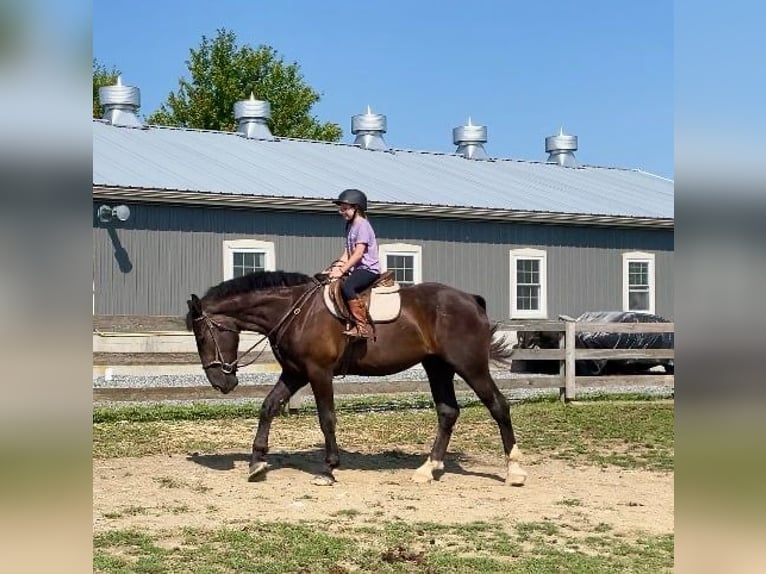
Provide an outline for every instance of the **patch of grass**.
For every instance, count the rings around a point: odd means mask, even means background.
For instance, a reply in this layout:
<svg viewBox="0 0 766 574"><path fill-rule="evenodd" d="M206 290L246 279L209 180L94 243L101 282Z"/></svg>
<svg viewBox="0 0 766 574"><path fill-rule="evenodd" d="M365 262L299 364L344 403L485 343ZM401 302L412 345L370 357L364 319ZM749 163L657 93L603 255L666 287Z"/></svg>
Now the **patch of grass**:
<svg viewBox="0 0 766 574"><path fill-rule="evenodd" d="M542 522L522 522L517 524L516 528L520 540L527 541L538 539L542 536L550 537L559 533L559 528L557 524L547 521Z"/></svg>
<svg viewBox="0 0 766 574"><path fill-rule="evenodd" d="M578 499L572 499L566 498L556 502L557 505L561 505L571 507L575 507L582 506L582 501Z"/></svg>
<svg viewBox="0 0 766 574"><path fill-rule="evenodd" d="M564 405L539 403L515 408L513 412L514 421L519 428L518 434L520 445L523 449L578 463L584 462L601 465L609 464L628 468L673 471L674 443L674 410L672 404L647 401L642 403L595 402L586 406L573 408Z"/></svg>
<svg viewBox="0 0 766 574"><path fill-rule="evenodd" d="M222 449L249 448L252 435L252 421L224 419L205 421L160 421L136 422L124 421L100 423L93 424L93 458L134 457L163 454L171 454L201 452L214 452Z"/></svg>
<svg viewBox="0 0 766 574"><path fill-rule="evenodd" d="M186 485L184 482L172 477L163 476L154 478L155 481L159 483L160 487L167 488L180 488Z"/></svg>
<svg viewBox="0 0 766 574"><path fill-rule="evenodd" d="M345 517L352 518L361 514L360 510L354 509L342 509L337 511L329 514L330 516L337 517Z"/></svg>
<svg viewBox="0 0 766 574"><path fill-rule="evenodd" d="M164 512L169 512L175 515L189 513L191 508L186 504L182 504L170 505L166 504L159 507L160 510Z"/></svg>
<svg viewBox="0 0 766 574"><path fill-rule="evenodd" d="M142 506L129 506L117 511L104 513L104 517L112 519L127 516L143 515L147 513L148 509Z"/></svg>
<svg viewBox="0 0 766 574"><path fill-rule="evenodd" d="M117 530L94 536L94 571L105 574L152 572L176 573L191 572L206 574L236 572L261 572L265 574L289 572L339 574L343 572L474 572L478 573L575 572L629 572L650 573L670 571L673 564L674 543L672 534L626 541L606 534L584 539L567 538L556 523L526 523L513 528L501 523L477 523L445 525L424 523L414 524L397 521L357 527L328 521L298 524L249 522L238 527L207 530L189 528L148 534L130 530ZM535 542L526 535L547 537L557 535L557 544Z"/></svg>
<svg viewBox="0 0 766 574"><path fill-rule="evenodd" d="M198 493L204 493L208 492L212 490L212 487L207 486L202 484L201 481L200 481L190 487L191 490Z"/></svg>
<svg viewBox="0 0 766 574"><path fill-rule="evenodd" d="M241 418L252 418L257 416L260 407L258 403L247 402L232 404L218 404L196 403L185 405L165 405L161 404L120 406L116 407L94 407L93 412L93 423L112 423L122 421L139 422L191 420L211 420Z"/></svg>
<svg viewBox="0 0 766 574"><path fill-rule="evenodd" d="M514 427L522 451L582 464L667 471L674 470L674 406L665 402L649 401L625 403L600 401L574 407L550 400L515 405L512 409ZM147 421L119 420L102 412L97 418L104 421L93 424L93 453L96 458L216 451L239 448L248 453L255 420L238 416L246 412L252 417L252 409L242 409L242 405L205 405L204 417L220 414L221 418L183 419L183 407L155 407L148 407ZM431 408L387 411L339 412L337 430L339 444L344 450L391 451L392 444L404 446L403 457L415 446L425 454L433 439L437 424L435 412ZM476 405L462 408L450 445L450 453L470 452L503 456L496 424L484 407ZM321 435L315 413L307 412L275 420L272 427L271 442L289 450L312 449L321 445ZM153 420L157 415L169 413L179 418L173 420ZM196 413L193 407L184 407L187 413Z"/></svg>
<svg viewBox="0 0 766 574"><path fill-rule="evenodd" d="M179 421L255 418L259 415L262 400L254 400L234 403L195 403L179 405L147 404L135 404L124 406L98 406L93 408L93 423L134 422ZM431 395L419 393L354 396L337 396L335 403L337 413L348 413L376 412L398 410L430 410L434 407ZM649 403L670 398L672 393L662 396L644 393L595 393L581 394L577 401L582 404L604 401L614 402L627 401L640 401ZM518 405L549 404L561 404L556 395L540 395L514 402ZM477 397L470 391L457 393L460 406L465 408L482 405ZM301 408L297 409L297 414L316 414L316 405L308 399Z"/></svg>

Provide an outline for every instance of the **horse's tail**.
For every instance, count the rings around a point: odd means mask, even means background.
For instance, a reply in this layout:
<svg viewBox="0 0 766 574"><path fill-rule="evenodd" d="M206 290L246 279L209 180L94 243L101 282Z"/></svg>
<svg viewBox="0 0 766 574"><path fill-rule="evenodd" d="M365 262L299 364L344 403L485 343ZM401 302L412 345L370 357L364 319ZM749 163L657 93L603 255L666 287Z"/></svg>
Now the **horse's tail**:
<svg viewBox="0 0 766 574"><path fill-rule="evenodd" d="M490 325L490 336L491 342L490 347L489 358L499 363L510 366L511 362L510 358L513 351L512 346L513 343L507 340L506 337L497 334L499 323L494 323ZM480 295L473 294L473 296L479 306L486 312L486 300Z"/></svg>
<svg viewBox="0 0 766 574"><path fill-rule="evenodd" d="M511 366L511 356L513 352L512 342L508 341L506 337L497 333L499 323L495 323L490 326L490 332L491 342L489 352L489 358L492 360L507 366Z"/></svg>

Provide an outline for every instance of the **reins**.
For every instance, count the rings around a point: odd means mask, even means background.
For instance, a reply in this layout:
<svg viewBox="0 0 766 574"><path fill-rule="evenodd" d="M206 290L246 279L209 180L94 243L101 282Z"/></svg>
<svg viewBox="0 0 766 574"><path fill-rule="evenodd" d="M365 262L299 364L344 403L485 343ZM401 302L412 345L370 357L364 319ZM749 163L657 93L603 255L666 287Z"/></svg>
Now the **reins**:
<svg viewBox="0 0 766 574"><path fill-rule="evenodd" d="M265 340L275 337L271 345L273 349L277 346L281 335L277 335L281 327L285 327L301 313L302 307L311 295L315 293L324 284L312 278L314 285L299 297L268 333L264 335L231 363L225 363L213 327L220 331L226 331L240 333L237 329L232 329L212 319L203 311L193 322L204 321L209 331L214 343L216 351L216 359L203 366L203 370L219 365L225 374L232 374L240 367L244 367L254 363L263 354L265 347L254 357L246 363L240 363L248 354ZM282 330L282 334L286 331Z"/></svg>

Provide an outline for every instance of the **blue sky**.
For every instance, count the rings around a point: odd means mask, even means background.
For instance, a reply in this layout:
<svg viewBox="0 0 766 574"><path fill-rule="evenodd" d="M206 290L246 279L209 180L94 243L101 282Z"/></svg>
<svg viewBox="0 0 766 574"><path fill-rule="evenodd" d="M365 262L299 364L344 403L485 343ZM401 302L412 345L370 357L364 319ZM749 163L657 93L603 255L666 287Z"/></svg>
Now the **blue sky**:
<svg viewBox="0 0 766 574"><path fill-rule="evenodd" d="M152 2L93 0L93 56L106 66L121 69L124 83L140 87L144 115L155 111L188 72L185 61L204 35L214 37L219 27L235 31L239 44L270 45L288 62L298 62L306 82L323 95L312 111L319 120L337 122L344 130L343 142L353 142L349 120L370 105L373 111L388 116L387 143L394 148L453 152L452 129L467 123L469 115L474 124L487 126L489 140L485 147L490 156L531 160L545 160L544 137L563 131L579 136L578 162L585 164L635 168L673 178L673 3L667 0L646 0L641 2L476 0L472 1L390 0L384 3L354 2L349 0L261 2L196 0Z"/></svg>

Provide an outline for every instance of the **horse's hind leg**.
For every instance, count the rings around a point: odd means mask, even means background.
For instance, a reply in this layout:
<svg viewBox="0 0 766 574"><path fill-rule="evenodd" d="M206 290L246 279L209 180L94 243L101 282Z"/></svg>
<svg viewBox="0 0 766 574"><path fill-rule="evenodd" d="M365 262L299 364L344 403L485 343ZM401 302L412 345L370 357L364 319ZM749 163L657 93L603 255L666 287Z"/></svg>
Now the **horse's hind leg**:
<svg viewBox="0 0 766 574"><path fill-rule="evenodd" d="M277 382L265 398L260 409L259 421L253 444L248 477L248 481L254 481L263 477L268 467L265 457L268 451L268 441L271 423L283 404L296 392L307 384L307 380L299 377L291 376L283 372Z"/></svg>
<svg viewBox="0 0 766 574"><path fill-rule="evenodd" d="M422 363L427 374L433 399L435 404L438 420L437 434L428 460L416 470L412 479L417 482L427 482L433 479L433 470L442 470L444 457L450 440L453 428L459 416L459 407L456 399L454 387L454 369L448 363L436 357L427 357Z"/></svg>
<svg viewBox="0 0 766 574"><path fill-rule="evenodd" d="M487 367L478 368L473 372L462 372L458 369L458 373L474 391L478 397L491 413L499 428L506 458L507 469L506 484L517 486L523 485L526 479L527 472L521 468L519 462L521 454L517 446L511 420L509 403L500 391L491 376Z"/></svg>

